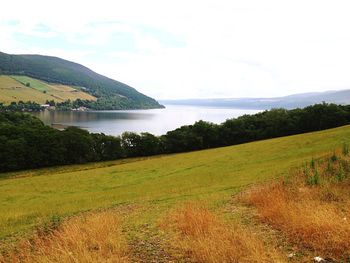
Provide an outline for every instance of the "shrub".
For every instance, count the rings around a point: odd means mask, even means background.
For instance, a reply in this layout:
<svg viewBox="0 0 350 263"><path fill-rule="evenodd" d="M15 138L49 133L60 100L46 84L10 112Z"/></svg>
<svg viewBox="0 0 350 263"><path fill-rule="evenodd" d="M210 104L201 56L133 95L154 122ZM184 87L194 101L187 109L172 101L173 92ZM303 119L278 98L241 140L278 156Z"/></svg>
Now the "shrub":
<svg viewBox="0 0 350 263"><path fill-rule="evenodd" d="M336 174L336 178L338 182L342 182L345 178L345 175L344 170L342 165L340 163L339 168Z"/></svg>
<svg viewBox="0 0 350 263"><path fill-rule="evenodd" d="M333 151L333 153L330 158L330 159L332 162L336 162L338 159L338 158L335 151Z"/></svg>
<svg viewBox="0 0 350 263"><path fill-rule="evenodd" d="M312 158L310 163L310 167L313 169L315 169L316 165L314 158Z"/></svg>
<svg viewBox="0 0 350 263"><path fill-rule="evenodd" d="M316 168L313 172L313 174L307 177L306 182L309 185L319 185L320 183L320 178L319 173L317 169Z"/></svg>
<svg viewBox="0 0 350 263"><path fill-rule="evenodd" d="M347 143L343 143L342 152L344 156L347 156L349 153L349 145Z"/></svg>

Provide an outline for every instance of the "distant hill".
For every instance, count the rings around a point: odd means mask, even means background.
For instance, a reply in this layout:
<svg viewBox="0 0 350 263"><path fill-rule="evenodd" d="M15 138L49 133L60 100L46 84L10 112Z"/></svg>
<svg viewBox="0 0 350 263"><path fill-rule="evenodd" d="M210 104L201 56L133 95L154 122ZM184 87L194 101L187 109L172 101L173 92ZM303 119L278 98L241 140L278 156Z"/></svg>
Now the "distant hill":
<svg viewBox="0 0 350 263"><path fill-rule="evenodd" d="M287 109L300 108L319 103L325 102L329 103L342 104L350 104L350 89L346 90L332 91L321 92L305 93L291 95L282 97L268 98L230 98L208 99L196 99L174 100L161 100L160 102L164 104L173 105L186 105L201 106L224 107L243 109L258 109L285 108Z"/></svg>
<svg viewBox="0 0 350 263"><path fill-rule="evenodd" d="M44 81L51 84L59 84L76 87L81 91L89 94L98 100L90 102L89 107L96 109L140 109L159 108L164 107L155 100L145 95L140 93L135 89L127 85L99 74L82 65L59 58L55 57L38 55L12 55L0 52L0 75L16 75L25 76Z"/></svg>

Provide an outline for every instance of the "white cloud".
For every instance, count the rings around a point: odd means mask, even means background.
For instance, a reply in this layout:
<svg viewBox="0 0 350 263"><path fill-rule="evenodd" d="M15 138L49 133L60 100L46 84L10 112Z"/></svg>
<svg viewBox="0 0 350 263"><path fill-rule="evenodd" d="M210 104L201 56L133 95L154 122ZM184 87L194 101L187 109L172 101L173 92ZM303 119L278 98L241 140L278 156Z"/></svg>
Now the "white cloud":
<svg viewBox="0 0 350 263"><path fill-rule="evenodd" d="M350 24L349 5L347 1L298 0L294 1L261 1L257 0L235 1L230 0L190 1L133 0L129 1L43 1L39 0L25 1L13 0L2 3L2 14L0 24L0 50L11 53L40 53L59 56L84 64L101 73L126 83L151 96L158 98L273 96L300 92L350 88L350 32L347 28ZM20 43L15 35L23 34L32 39L61 37L66 43L61 47L45 46L45 40L40 47L30 43ZM135 46L127 50L114 35L127 34L131 36ZM47 33L36 30L40 23L51 30ZM168 42L162 41L162 32L172 40ZM17 25L11 25L10 21L19 21ZM153 33L147 32L147 28L155 29Z"/></svg>

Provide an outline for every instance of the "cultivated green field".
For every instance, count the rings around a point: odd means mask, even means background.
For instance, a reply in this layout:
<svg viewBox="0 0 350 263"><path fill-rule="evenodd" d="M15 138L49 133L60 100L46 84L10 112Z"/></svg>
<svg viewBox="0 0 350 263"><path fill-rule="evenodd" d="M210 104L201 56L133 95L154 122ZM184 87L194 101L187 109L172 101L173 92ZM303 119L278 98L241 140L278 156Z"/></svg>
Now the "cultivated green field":
<svg viewBox="0 0 350 263"><path fill-rule="evenodd" d="M57 102L61 102L65 101L69 99L73 101L77 99L92 100L96 100L96 98L84 92L72 87L64 85L55 84L51 84L32 78L25 76L12 76L0 75L0 103L9 104L12 102L27 101L33 101L42 104L49 100L53 100ZM26 85L28 82L30 85L28 88Z"/></svg>
<svg viewBox="0 0 350 263"><path fill-rule="evenodd" d="M41 81L25 76L20 76L12 75L10 77L16 80L22 84L25 85L28 83L31 85L29 86L36 90L43 92L48 90L49 89L47 84Z"/></svg>
<svg viewBox="0 0 350 263"><path fill-rule="evenodd" d="M230 196L248 185L282 176L294 167L299 166L306 160L329 153L333 149L341 147L342 143L350 139L350 125L339 128L318 132L274 139L209 150L142 159L136 159L44 169L0 175L0 238L19 233L24 233L34 226L40 224L54 215L65 216L79 212L88 210L129 204L141 207L147 207L144 218L151 218L164 208L170 207L179 201L188 200L205 200L209 205L220 206L230 201Z"/></svg>

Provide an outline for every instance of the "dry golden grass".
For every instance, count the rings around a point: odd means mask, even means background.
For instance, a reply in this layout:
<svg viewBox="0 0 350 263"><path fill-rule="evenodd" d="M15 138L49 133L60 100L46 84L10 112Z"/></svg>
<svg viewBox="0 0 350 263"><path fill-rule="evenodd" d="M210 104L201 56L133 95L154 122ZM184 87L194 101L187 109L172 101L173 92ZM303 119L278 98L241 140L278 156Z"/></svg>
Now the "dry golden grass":
<svg viewBox="0 0 350 263"><path fill-rule="evenodd" d="M126 242L121 231L120 221L118 215L112 211L108 212L93 213L78 217L73 218L64 222L59 226L48 233L38 232L32 239L20 242L15 249L0 256L0 262L21 262L25 263L34 262L42 263L51 262L128 262L128 250Z"/></svg>
<svg viewBox="0 0 350 263"><path fill-rule="evenodd" d="M39 103L44 103L48 100L54 100L57 102L61 102L69 99L72 101L79 99L86 100L95 100L97 99L93 96L80 90L77 88L59 84L50 84L42 81L27 77L23 76L17 76L9 77L11 76L0 75L0 102L6 104L10 104L11 102L28 101L33 101ZM25 86L26 81L27 82L31 83L32 86L30 87Z"/></svg>
<svg viewBox="0 0 350 263"><path fill-rule="evenodd" d="M305 248L327 257L334 257L339 259L350 260L350 194L349 189L350 185L349 181L345 177L340 183L334 176L339 172L340 162L336 161L332 163L331 173L329 169L329 162L323 161L317 168L320 175L320 181L318 185L309 185L306 183L305 174L299 173L294 176L288 183L284 182L272 183L247 192L242 198L243 201L257 208L260 219L283 232L291 242L298 245L301 249ZM348 171L342 171L346 177Z"/></svg>
<svg viewBox="0 0 350 263"><path fill-rule="evenodd" d="M170 242L170 246L188 260L192 262L257 262L281 262L283 261L274 249L269 249L253 232L239 224L232 224L225 223L203 206L196 204L189 203L169 214L162 224L162 228L167 231L174 230L174 236Z"/></svg>
<svg viewBox="0 0 350 263"><path fill-rule="evenodd" d="M39 103L45 103L46 100L51 99L49 95L31 88L27 87L19 82L8 76L0 75L0 102L5 104L9 104L14 101L16 102L21 101L29 101L27 100L35 101Z"/></svg>
<svg viewBox="0 0 350 263"><path fill-rule="evenodd" d="M69 86L58 84L47 84L48 88L48 94L54 98L51 98L55 100L57 99L58 101L62 100L64 101L69 99L72 101L79 99L86 100L96 101L96 97L93 96L89 94Z"/></svg>

